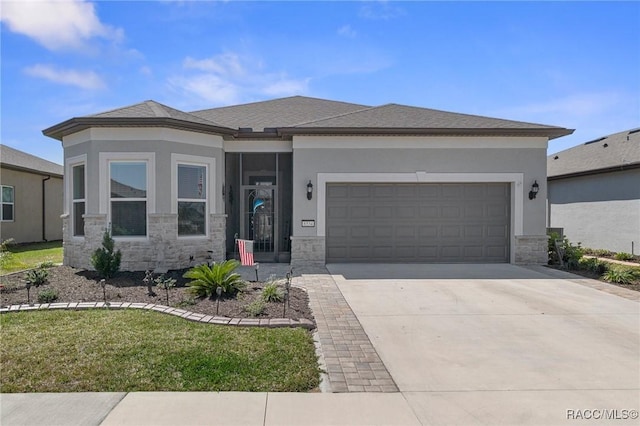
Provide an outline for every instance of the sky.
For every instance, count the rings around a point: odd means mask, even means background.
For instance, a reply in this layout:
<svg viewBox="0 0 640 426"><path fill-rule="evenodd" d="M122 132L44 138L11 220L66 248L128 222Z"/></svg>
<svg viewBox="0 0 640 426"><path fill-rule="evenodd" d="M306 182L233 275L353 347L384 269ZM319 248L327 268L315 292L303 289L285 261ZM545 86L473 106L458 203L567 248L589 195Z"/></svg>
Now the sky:
<svg viewBox="0 0 640 426"><path fill-rule="evenodd" d="M640 2L443 2L355 1L334 2L154 1L0 1L1 103L1 143L60 164L64 158L60 142L42 135L42 130L65 120L138 103L150 99L186 111L300 95L375 106L393 103L559 126L576 129L573 135L549 141L549 154L613 133L640 126Z"/></svg>

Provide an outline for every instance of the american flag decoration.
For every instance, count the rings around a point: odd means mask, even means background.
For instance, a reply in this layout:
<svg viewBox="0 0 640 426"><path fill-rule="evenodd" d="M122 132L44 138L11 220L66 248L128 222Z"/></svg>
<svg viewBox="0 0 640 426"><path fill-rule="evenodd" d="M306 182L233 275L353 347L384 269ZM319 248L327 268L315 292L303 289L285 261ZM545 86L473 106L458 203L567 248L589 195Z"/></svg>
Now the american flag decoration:
<svg viewBox="0 0 640 426"><path fill-rule="evenodd" d="M254 266L253 247L253 240L248 240L238 239L238 246L240 255L241 265L250 266Z"/></svg>

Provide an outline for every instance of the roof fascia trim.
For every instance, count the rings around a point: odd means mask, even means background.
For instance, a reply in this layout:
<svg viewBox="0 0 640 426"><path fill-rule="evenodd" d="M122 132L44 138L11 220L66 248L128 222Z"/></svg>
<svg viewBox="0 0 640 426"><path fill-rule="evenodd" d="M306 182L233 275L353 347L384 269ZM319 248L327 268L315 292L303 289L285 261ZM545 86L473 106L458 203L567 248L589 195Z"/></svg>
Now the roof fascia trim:
<svg viewBox="0 0 640 426"><path fill-rule="evenodd" d="M619 171L622 171L640 168L640 162L635 162L633 163L625 164L598 169L589 170L576 172L550 176L546 177L548 181L560 180L561 179L601 174Z"/></svg>
<svg viewBox="0 0 640 426"><path fill-rule="evenodd" d="M539 129L515 129L493 128L480 128L476 129L472 128L374 128L370 127L366 128L321 128L299 127L293 128L290 127L286 128L279 128L278 133L282 135L385 135L401 135L442 136L444 135L453 136L543 136L552 139L568 135L573 133L574 129L557 128L555 127Z"/></svg>
<svg viewBox="0 0 640 426"><path fill-rule="evenodd" d="M68 120L59 124L43 130L43 134L47 136L61 141L63 137L92 127L164 127L182 130L186 130L210 134L233 135L237 135L237 130L229 128L199 123L195 123L168 117L148 117L140 118L128 117L124 118L110 117L76 117Z"/></svg>

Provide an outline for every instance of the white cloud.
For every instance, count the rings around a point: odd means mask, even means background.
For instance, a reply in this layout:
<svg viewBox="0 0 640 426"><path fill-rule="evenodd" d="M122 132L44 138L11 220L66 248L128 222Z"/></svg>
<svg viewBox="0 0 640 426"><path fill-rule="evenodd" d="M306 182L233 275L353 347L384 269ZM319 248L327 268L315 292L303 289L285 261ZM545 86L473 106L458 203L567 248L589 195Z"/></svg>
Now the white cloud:
<svg viewBox="0 0 640 426"><path fill-rule="evenodd" d="M357 33L356 32L351 26L347 24L339 28L337 32L338 34L339 35L347 37L352 38L356 37Z"/></svg>
<svg viewBox="0 0 640 426"><path fill-rule="evenodd" d="M112 27L101 22L96 14L94 4L81 0L49 1L19 0L21 1L2 1L2 14L0 18L12 32L26 35L50 50L59 50L67 48L76 49L84 47L87 41L95 37L118 41L122 39L124 33L122 29Z"/></svg>
<svg viewBox="0 0 640 426"><path fill-rule="evenodd" d="M224 105L243 102L264 96L289 96L304 93L308 90L309 78L291 78L286 73L265 71L264 67L260 60L234 53L224 53L213 57L200 59L188 57L183 60L184 75L169 77L168 82L169 86L175 90L207 102L207 106Z"/></svg>
<svg viewBox="0 0 640 426"><path fill-rule="evenodd" d="M519 106L509 110L519 115L527 114L531 115L554 114L559 114L571 116L589 116L602 113L621 102L622 98L617 92L601 92L599 93L585 93L575 94L543 102L530 103L530 104Z"/></svg>
<svg viewBox="0 0 640 426"><path fill-rule="evenodd" d="M388 20L397 18L405 15L406 14L405 10L387 1L381 0L383 1L371 2L367 2L360 8L359 15L362 18L372 20Z"/></svg>
<svg viewBox="0 0 640 426"><path fill-rule="evenodd" d="M104 82L99 75L92 71L83 71L58 69L51 65L38 64L24 69L25 73L33 77L40 78L59 84L75 86L83 89L92 90L102 89L106 87Z"/></svg>

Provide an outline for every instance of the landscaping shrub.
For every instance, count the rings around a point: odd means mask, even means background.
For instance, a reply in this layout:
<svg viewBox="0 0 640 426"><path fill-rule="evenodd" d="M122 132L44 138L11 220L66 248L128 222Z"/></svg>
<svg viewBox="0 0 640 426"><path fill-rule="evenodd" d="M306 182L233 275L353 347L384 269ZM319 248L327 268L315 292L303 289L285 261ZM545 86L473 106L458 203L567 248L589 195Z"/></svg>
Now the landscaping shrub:
<svg viewBox="0 0 640 426"><path fill-rule="evenodd" d="M580 269L587 270L595 274L600 275L604 274L608 269L608 263L604 261L601 261L596 258L582 258L579 262Z"/></svg>
<svg viewBox="0 0 640 426"><path fill-rule="evenodd" d="M616 260L625 261L630 261L634 259L634 255L624 252L619 252L615 254L614 257Z"/></svg>
<svg viewBox="0 0 640 426"><path fill-rule="evenodd" d="M38 303L51 303L58 299L58 294L56 290L52 289L46 289L38 293L38 298L37 296Z"/></svg>
<svg viewBox="0 0 640 426"><path fill-rule="evenodd" d="M618 284L629 284L633 282L635 278L635 274L633 269L629 268L619 267L612 267L603 274L602 277L605 281Z"/></svg>
<svg viewBox="0 0 640 426"><path fill-rule="evenodd" d="M234 272L240 264L238 261L232 259L219 263L215 263L211 266L204 264L194 267L187 271L183 277L193 280L186 285L189 287L188 291L196 297L207 297L212 298L216 293L216 288L221 287L223 293L227 296L231 296L244 289L247 285L242 280L240 274Z"/></svg>
<svg viewBox="0 0 640 426"><path fill-rule="evenodd" d="M263 302L282 302L284 297L284 293L282 289L274 282L266 284L262 291L261 295Z"/></svg>
<svg viewBox="0 0 640 426"><path fill-rule="evenodd" d="M25 280L31 285L38 287L46 283L48 278L49 273L47 269L37 268L38 269L33 269L26 272L25 276Z"/></svg>
<svg viewBox="0 0 640 426"><path fill-rule="evenodd" d="M549 264L561 264L556 248L555 241L559 240L560 241L559 245L562 256L562 261L568 269L577 269L579 266L579 262L583 255L583 250L579 243L576 245L572 244L566 237L562 238L558 233L553 232L549 234L548 246L549 260Z"/></svg>
<svg viewBox="0 0 640 426"><path fill-rule="evenodd" d="M53 261L44 261L39 264L38 263L38 268L44 269L51 268L56 265L55 264Z"/></svg>
<svg viewBox="0 0 640 426"><path fill-rule="evenodd" d="M9 251L9 247L14 244L15 244L15 242L13 238L8 238L10 239L2 240L0 243L0 266L4 266L6 262L7 262L11 259L12 255L11 251Z"/></svg>
<svg viewBox="0 0 640 426"><path fill-rule="evenodd" d="M103 236L102 247L95 250L91 257L91 262L96 271L104 278L111 278L117 273L120 267L121 257L121 250L114 251L114 241L107 229Z"/></svg>
<svg viewBox="0 0 640 426"><path fill-rule="evenodd" d="M264 312L265 306L266 306L264 301L260 299L256 299L256 300L249 304L244 307L245 312L247 312L250 316L255 317L259 316L260 315Z"/></svg>

